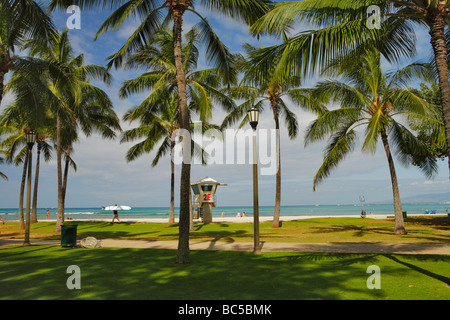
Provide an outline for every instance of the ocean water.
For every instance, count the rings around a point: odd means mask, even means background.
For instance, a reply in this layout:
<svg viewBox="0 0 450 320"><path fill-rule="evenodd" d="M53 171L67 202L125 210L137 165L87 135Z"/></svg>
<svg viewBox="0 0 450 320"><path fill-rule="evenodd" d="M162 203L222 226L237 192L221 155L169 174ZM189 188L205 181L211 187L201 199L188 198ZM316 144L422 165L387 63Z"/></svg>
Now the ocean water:
<svg viewBox="0 0 450 320"><path fill-rule="evenodd" d="M355 204L356 205L313 205L281 206L281 216L329 216L352 215L359 217L363 206ZM159 207L138 207L128 211L119 211L119 218L131 218L135 219L156 218L169 218L169 208ZM102 208L66 208L65 213L66 218L71 217L76 220L81 219L112 219L113 212L109 211L103 211ZM450 203L448 204L403 204L402 209L410 214L415 214L434 213L441 214L450 212ZM245 212L246 216L253 216L253 207L242 207L221 207L213 208L213 216L218 217L224 212L225 217L235 217L238 212L242 213ZM364 204L364 209L368 216L371 212L375 215L394 215L394 208L392 204ZM0 209L0 215L5 221L12 220L18 220L19 216L17 208L13 209ZM50 219L56 219L57 208L38 208L37 213L39 221L46 220L46 211L50 211ZM259 209L260 216L273 216L274 207L268 206L261 206ZM175 217L178 218L179 208L175 208Z"/></svg>

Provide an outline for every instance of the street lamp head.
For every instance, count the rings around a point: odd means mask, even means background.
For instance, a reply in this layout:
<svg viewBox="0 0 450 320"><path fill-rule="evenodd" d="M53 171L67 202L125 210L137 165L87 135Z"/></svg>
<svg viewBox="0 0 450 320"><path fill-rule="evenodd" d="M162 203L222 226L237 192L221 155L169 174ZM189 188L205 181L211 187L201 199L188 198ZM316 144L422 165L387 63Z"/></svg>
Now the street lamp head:
<svg viewBox="0 0 450 320"><path fill-rule="evenodd" d="M249 119L250 124L253 130L256 130L258 124L259 118L259 110L256 108L251 108L251 109L247 111Z"/></svg>
<svg viewBox="0 0 450 320"><path fill-rule="evenodd" d="M36 141L36 133L32 131L30 131L26 133L26 141L29 147L31 148L34 144Z"/></svg>

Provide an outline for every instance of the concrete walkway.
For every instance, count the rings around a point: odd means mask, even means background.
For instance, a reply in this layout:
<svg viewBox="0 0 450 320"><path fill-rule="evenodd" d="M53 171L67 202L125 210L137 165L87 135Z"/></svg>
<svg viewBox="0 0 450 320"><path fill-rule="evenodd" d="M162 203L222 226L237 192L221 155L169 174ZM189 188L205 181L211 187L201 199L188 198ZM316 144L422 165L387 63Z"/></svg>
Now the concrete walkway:
<svg viewBox="0 0 450 320"><path fill-rule="evenodd" d="M274 243L262 242L262 252L313 252L336 253L358 253L391 254L431 254L450 255L450 244L422 244L418 243L410 244L390 244L368 243ZM102 247L117 248L137 248L160 249L177 249L178 241L157 241L135 240L122 240L104 239L100 241ZM190 241L190 250L209 250L232 251L253 251L253 243L205 241ZM31 240L31 245L60 245L60 240ZM18 245L22 244L24 240L16 239L0 239L0 246L9 244Z"/></svg>

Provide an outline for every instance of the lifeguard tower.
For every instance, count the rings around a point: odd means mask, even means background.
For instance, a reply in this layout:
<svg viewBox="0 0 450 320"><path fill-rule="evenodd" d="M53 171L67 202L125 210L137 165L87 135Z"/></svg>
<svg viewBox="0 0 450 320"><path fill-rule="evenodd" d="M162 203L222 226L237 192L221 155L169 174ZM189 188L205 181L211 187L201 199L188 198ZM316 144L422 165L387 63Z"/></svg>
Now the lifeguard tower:
<svg viewBox="0 0 450 320"><path fill-rule="evenodd" d="M192 190L194 194L194 199L192 205L194 212L194 219L198 219L201 215L203 218L203 223L212 223L212 208L216 206L216 192L217 186L227 186L227 184L220 183L213 179L209 177L205 177L205 178L195 183L191 184Z"/></svg>

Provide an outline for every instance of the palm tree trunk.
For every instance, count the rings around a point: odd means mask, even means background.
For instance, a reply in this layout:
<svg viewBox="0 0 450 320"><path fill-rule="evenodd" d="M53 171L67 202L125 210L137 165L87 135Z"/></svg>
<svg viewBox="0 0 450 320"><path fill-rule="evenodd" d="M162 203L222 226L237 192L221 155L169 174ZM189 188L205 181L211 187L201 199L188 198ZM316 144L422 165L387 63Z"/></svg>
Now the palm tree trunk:
<svg viewBox="0 0 450 320"><path fill-rule="evenodd" d="M173 156L174 158L174 154L175 141L173 140L172 139L170 152L171 156L171 191L170 204L169 223L175 223L174 203L174 197L175 179L175 171L174 173L175 168L174 161Z"/></svg>
<svg viewBox="0 0 450 320"><path fill-rule="evenodd" d="M40 155L42 147L42 143L38 142L37 145L37 157L36 162L35 177L34 186L33 197L32 206L31 223L36 223L38 222L37 215L37 205L38 185L39 178L40 162Z"/></svg>
<svg viewBox="0 0 450 320"><path fill-rule="evenodd" d="M399 235L405 235L406 231L404 225L403 213L402 208L397 178L394 163L390 149L388 141L387 135L384 128L381 133L382 140L385 151L387 156L389 167L392 185L394 205L395 217L395 221L394 234Z"/></svg>
<svg viewBox="0 0 450 320"><path fill-rule="evenodd" d="M279 228L280 225L279 220L280 216L281 196L281 163L280 140L280 130L278 112L276 102L272 102L272 108L274 115L275 124L276 132L276 165L277 169L276 178L276 191L275 200L274 217L272 227L275 228Z"/></svg>
<svg viewBox="0 0 450 320"><path fill-rule="evenodd" d="M27 246L31 245L30 240L30 213L31 187L31 183L32 165L31 160L32 162L32 152L31 147L27 147L28 158L27 179L27 187L26 208L26 219L25 226L24 241L23 246Z"/></svg>
<svg viewBox="0 0 450 320"><path fill-rule="evenodd" d="M62 179L62 175L61 152L61 139L60 135L61 127L61 120L58 112L56 118L57 123L56 128L57 134L56 132L57 138L56 136L57 144L57 167L58 201L57 219L54 231L59 233L61 230L61 226L64 222L64 210L65 212L64 203L63 186Z"/></svg>
<svg viewBox="0 0 450 320"><path fill-rule="evenodd" d="M439 85L441 93L446 140L448 148L447 147L447 152L449 168L449 179L450 177L450 85L448 77L447 58L447 53L446 38L444 30L445 28L445 12L443 12L430 21L429 23L431 39L430 41L433 48L439 77Z"/></svg>
<svg viewBox="0 0 450 320"><path fill-rule="evenodd" d="M63 178L63 189L62 187L63 198L64 208L65 206L65 201L67 188L68 174L70 162L70 155L66 153L66 157L64 169Z"/></svg>
<svg viewBox="0 0 450 320"><path fill-rule="evenodd" d="M180 127L190 133L190 129L187 100L185 72L182 59L182 48L181 43L182 35L183 15L187 7L186 0L178 0L172 5L174 25L173 27L174 45L174 52L176 71L176 79L179 99L180 117ZM189 199L190 177L190 170L191 168L190 161L186 161L186 152L190 152L191 144L187 139L183 139L183 159L180 182L180 207L179 230L179 238L176 263L181 264L190 264L189 235Z"/></svg>
<svg viewBox="0 0 450 320"><path fill-rule="evenodd" d="M0 72L0 106L2 101L3 96L4 84L4 77L5 73L4 72Z"/></svg>
<svg viewBox="0 0 450 320"><path fill-rule="evenodd" d="M22 180L21 182L19 199L19 213L20 229L23 230L25 229L24 215L23 210L24 192L25 188L26 176L27 172L28 160L28 153L26 153L23 168Z"/></svg>

